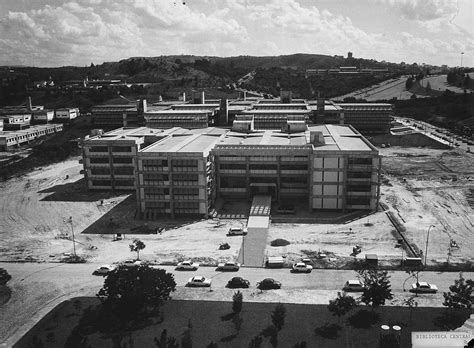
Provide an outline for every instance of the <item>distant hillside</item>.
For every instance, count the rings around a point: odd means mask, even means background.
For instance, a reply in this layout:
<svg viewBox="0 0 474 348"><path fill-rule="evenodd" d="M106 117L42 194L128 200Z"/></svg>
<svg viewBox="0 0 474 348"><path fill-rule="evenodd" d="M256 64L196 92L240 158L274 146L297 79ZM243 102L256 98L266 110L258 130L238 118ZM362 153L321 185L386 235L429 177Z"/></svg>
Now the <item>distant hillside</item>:
<svg viewBox="0 0 474 348"><path fill-rule="evenodd" d="M102 64L83 67L75 67L69 66L57 68L17 67L0 68L0 105L13 104L18 103L34 90L38 82L48 81L48 87L41 90L48 103L53 95L65 96L69 100L74 99L60 88L73 81L80 81L86 78L90 80L119 80L128 84L147 84L144 89L131 91L126 88L119 90L122 95L134 95L141 94L158 96L175 95L176 91L209 88L231 91L239 79L250 72L256 71L255 80L247 87L277 95L280 89L293 89L295 96L312 97L318 92L327 97L338 95L379 82L379 79L363 76L350 77L346 76L318 77L305 78L306 69L328 69L343 66L354 66L358 68L387 68L395 75L418 69L416 65L397 64L364 59L353 58L347 59L340 56L332 56L312 54L295 54L291 55L255 57L251 56L221 57L182 55L151 57L134 57L115 62L106 62ZM74 98L81 100L81 105L99 103L110 98L110 91L84 92ZM41 93L37 96L41 98Z"/></svg>

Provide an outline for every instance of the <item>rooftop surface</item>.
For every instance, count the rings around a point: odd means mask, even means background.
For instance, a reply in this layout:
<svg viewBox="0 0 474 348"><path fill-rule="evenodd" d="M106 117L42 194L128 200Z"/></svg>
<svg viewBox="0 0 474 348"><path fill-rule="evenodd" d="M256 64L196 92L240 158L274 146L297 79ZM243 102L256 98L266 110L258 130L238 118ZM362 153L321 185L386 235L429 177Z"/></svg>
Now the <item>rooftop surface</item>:
<svg viewBox="0 0 474 348"><path fill-rule="evenodd" d="M141 152L157 152L164 153L162 152L181 153L202 153L206 156L219 140L221 135L227 131L225 129L212 128L196 129L180 134L173 134L170 136L156 142L143 149Z"/></svg>
<svg viewBox="0 0 474 348"><path fill-rule="evenodd" d="M373 149L363 138L363 137L352 128L344 125L321 125L319 126L310 126L307 131L294 133L283 133L278 130L261 130L250 133L243 133L232 131L228 132L218 145L224 145L260 146L264 145L273 146L301 146L309 144L310 131L322 132L325 141L324 145L315 146L315 150L320 151L372 151Z"/></svg>

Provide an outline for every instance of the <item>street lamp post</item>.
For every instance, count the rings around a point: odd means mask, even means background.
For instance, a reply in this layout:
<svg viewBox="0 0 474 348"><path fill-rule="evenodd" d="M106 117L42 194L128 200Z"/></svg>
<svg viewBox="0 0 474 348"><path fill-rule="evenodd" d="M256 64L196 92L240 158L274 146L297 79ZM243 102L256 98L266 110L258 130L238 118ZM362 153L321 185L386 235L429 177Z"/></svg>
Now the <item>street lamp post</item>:
<svg viewBox="0 0 474 348"><path fill-rule="evenodd" d="M461 52L461 69L463 65L463 58L464 52Z"/></svg>
<svg viewBox="0 0 474 348"><path fill-rule="evenodd" d="M426 268L427 260L427 256L429 240L429 236L431 227L435 227L434 225L430 225L428 229L426 242L425 253L424 267Z"/></svg>
<svg viewBox="0 0 474 348"><path fill-rule="evenodd" d="M73 248L74 256L77 256L76 251L75 243L75 239L73 225L73 219L71 215L69 218L70 219L65 220L65 222L70 224L71 226L72 234Z"/></svg>

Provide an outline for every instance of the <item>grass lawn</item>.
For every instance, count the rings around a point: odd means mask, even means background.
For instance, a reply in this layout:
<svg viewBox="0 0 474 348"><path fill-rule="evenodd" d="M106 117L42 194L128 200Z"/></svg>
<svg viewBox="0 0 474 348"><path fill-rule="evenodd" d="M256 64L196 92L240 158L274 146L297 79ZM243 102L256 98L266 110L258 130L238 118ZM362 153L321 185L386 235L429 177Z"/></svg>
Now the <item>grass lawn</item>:
<svg viewBox="0 0 474 348"><path fill-rule="evenodd" d="M298 342L306 341L308 347L378 347L381 324L396 325L402 326L401 347L411 347L411 331L445 330L443 316L445 309L420 307L413 311L411 323L409 309L405 307L383 307L375 311L380 318L369 327L358 327L364 322L359 317L350 318L358 313L359 308L348 314L340 323L341 329L333 336L330 332L326 332L330 337L324 337L324 324L337 324L337 317L331 315L325 305L285 304L287 312L284 326L278 334L278 347L291 347ZM190 321L192 326L191 333L194 348L205 347L213 341L219 347L248 347L250 341L271 324L271 313L277 304L257 303L246 303L244 298L241 330L237 332L231 318L232 302L192 301L172 300L166 303L163 309L164 322L151 324L141 329L122 333L122 347L154 347L154 337L159 338L163 329L167 329L168 336L174 336L179 342ZM66 341L87 307L95 307L99 301L94 298L76 298L62 303L46 316L17 343L16 347L37 347L40 340L47 347L63 347L74 348L70 340L66 346ZM111 335L96 332L87 336L87 343L92 347L114 347ZM469 317L469 312L465 312L457 316L460 324ZM269 338L264 338L262 347L270 347Z"/></svg>

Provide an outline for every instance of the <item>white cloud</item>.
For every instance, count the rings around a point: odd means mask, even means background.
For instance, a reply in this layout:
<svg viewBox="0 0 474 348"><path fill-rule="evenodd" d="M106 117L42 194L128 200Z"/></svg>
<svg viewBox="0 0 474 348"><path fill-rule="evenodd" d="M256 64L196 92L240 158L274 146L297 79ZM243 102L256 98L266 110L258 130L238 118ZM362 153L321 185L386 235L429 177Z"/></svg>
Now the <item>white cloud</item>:
<svg viewBox="0 0 474 348"><path fill-rule="evenodd" d="M388 5L397 10L404 17L411 20L418 20L422 21L450 17L454 16L458 10L457 0L375 0Z"/></svg>
<svg viewBox="0 0 474 348"><path fill-rule="evenodd" d="M123 59L132 56L152 56L174 54L217 55L221 56L238 55L272 55L298 53L343 54L352 50L356 56L391 61L420 61L445 63L449 50L466 51L466 61L469 47L474 47L473 41L466 32L453 25L447 25L455 12L455 2L447 0L371 0L367 3L355 1L353 7L370 13L370 5L375 2L389 6L391 10L386 13L398 19L401 15L420 30L415 32L404 27L394 28L385 36L381 33L357 27L349 16L314 5L303 6L298 0L212 0L201 1L187 0L187 6L176 0L81 0L66 2L55 0L36 0L34 9L10 8L6 5L0 5L6 11L0 12L0 48L0 64L61 65L78 65ZM437 36L426 34L436 32Z"/></svg>

